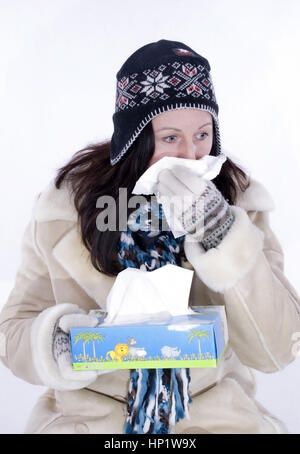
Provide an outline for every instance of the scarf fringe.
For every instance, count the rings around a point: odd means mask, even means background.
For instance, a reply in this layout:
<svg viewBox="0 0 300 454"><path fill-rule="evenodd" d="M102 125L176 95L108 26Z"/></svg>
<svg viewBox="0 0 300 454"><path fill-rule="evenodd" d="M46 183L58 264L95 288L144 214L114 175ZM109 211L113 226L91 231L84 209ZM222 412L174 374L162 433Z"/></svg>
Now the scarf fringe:
<svg viewBox="0 0 300 454"><path fill-rule="evenodd" d="M124 432L126 434L165 434L172 433L177 422L181 419L185 418L190 419L188 409L188 404L192 401L188 392L188 385L190 381L189 369L138 369L131 371L128 395L127 415Z"/></svg>
<svg viewBox="0 0 300 454"><path fill-rule="evenodd" d="M165 434L172 433L177 422L183 418L189 419L188 405L192 400L189 395L189 386L190 378L189 369L175 368L173 369L136 369L130 371L130 379L128 391L127 412L124 430L124 434ZM184 236L175 239L170 230L164 231L160 230L156 232L150 230L151 221L141 217L152 211L161 221L164 215L161 204L156 203L152 204L148 201L145 205L140 207L139 214L134 222L129 223L127 230L121 233L118 249L118 260L123 269L131 267L147 271L151 271L169 263L181 266ZM149 230L138 229L146 224Z"/></svg>

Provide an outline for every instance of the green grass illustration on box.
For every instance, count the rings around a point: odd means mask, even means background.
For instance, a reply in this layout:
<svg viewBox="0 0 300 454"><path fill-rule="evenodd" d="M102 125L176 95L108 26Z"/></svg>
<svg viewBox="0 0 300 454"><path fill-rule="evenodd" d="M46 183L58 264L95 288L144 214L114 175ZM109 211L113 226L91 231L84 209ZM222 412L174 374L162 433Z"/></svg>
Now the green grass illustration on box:
<svg viewBox="0 0 300 454"><path fill-rule="evenodd" d="M227 346L227 340L224 330L224 316L222 317L219 310L214 310L210 306L211 310L199 311L195 314L172 317L167 323L163 321L159 324L146 323L122 325L99 325L95 328L74 328L70 329L71 339L73 368L77 370L116 369L149 368L198 367L216 367L217 363Z"/></svg>

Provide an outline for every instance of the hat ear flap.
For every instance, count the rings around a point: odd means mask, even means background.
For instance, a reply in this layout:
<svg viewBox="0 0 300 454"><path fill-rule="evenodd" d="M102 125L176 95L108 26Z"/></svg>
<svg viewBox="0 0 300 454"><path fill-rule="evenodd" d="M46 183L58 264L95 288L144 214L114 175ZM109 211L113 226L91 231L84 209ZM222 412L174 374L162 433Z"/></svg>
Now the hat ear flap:
<svg viewBox="0 0 300 454"><path fill-rule="evenodd" d="M212 146L211 150L210 155L215 156L217 155L216 138L216 129L215 120L213 117L213 139Z"/></svg>

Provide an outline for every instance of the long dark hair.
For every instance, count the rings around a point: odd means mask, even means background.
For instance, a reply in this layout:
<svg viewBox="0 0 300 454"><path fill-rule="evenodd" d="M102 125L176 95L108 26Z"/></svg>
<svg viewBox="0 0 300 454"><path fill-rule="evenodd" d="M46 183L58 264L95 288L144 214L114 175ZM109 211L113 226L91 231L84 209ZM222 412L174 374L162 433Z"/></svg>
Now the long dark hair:
<svg viewBox="0 0 300 454"><path fill-rule="evenodd" d="M76 152L67 164L57 170L57 174L55 178L55 185L58 190L63 181L67 182L73 196L74 204L77 211L80 223L82 241L91 253L91 261L94 267L101 272L111 276L117 275L121 269L117 257L117 245L122 231L117 227L115 231L110 230L100 231L97 227L96 218L107 207L96 208L97 199L102 196L112 196L116 204L116 226L119 226L119 216L123 208L119 202L119 188L127 188L127 202L131 195L136 182L145 171L154 152L155 140L151 122L149 122L120 161L112 167L110 163L110 140L94 143ZM243 192L249 185L248 177L245 172L228 157L221 169L220 173L213 181L226 199L231 205L235 204L238 188ZM211 155L215 155L215 144L213 140ZM128 216L135 208L127 208Z"/></svg>

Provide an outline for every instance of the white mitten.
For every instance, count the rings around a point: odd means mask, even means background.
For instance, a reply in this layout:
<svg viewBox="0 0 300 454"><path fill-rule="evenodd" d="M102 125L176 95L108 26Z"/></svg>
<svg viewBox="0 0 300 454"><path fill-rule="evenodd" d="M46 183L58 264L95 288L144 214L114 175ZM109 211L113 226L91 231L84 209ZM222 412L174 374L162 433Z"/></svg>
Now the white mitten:
<svg viewBox="0 0 300 454"><path fill-rule="evenodd" d="M69 332L71 327L95 327L98 322L97 318L86 314L86 312L74 304L68 303L63 303L49 307L41 312L34 320L31 330L31 343L33 364L37 374L44 385L57 390L72 390L81 389L89 385L95 381L100 374L112 372L111 370L83 371L77 371L72 369L71 351L69 337Z"/></svg>
<svg viewBox="0 0 300 454"><path fill-rule="evenodd" d="M96 379L99 371L77 371L72 369L72 360L70 340L70 328L95 327L98 323L98 318L85 314L77 314L71 314L63 315L56 323L53 334L53 354L61 373L62 377L69 380L73 380L84 381Z"/></svg>
<svg viewBox="0 0 300 454"><path fill-rule="evenodd" d="M229 230L234 221L234 217L230 206L213 182L193 174L186 169L178 166L172 170L163 169L159 174L158 179L159 202L162 203L164 209L170 210L171 205L174 209L173 212L184 229L193 237L201 243L203 247L207 250L218 245Z"/></svg>

